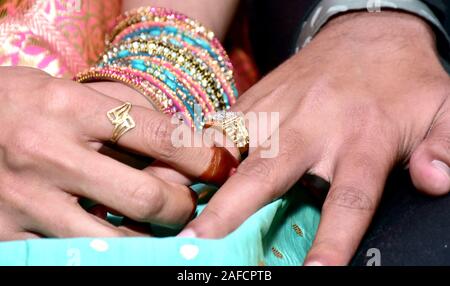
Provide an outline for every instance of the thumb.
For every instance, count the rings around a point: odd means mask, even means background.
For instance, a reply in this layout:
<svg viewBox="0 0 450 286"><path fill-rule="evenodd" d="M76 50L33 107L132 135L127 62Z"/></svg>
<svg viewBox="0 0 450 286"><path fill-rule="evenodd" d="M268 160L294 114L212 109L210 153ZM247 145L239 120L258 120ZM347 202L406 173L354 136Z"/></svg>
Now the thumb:
<svg viewBox="0 0 450 286"><path fill-rule="evenodd" d="M447 194L450 190L450 114L445 116L441 116L435 124L427 137L417 148L413 153L410 162L410 172L414 185L420 190L428 194L437 196Z"/></svg>

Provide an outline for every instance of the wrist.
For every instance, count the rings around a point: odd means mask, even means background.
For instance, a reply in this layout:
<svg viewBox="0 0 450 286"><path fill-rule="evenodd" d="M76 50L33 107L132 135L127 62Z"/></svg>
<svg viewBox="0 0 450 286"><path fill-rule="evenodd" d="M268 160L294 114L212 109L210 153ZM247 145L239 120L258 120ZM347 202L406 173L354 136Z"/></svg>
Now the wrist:
<svg viewBox="0 0 450 286"><path fill-rule="evenodd" d="M411 85L404 85L411 77L436 79L448 77L439 60L435 45L434 35L427 23L420 18L406 13L392 12L372 13L360 12L347 14L337 17L328 23L306 47L302 49L294 59L297 68L313 81L324 78L332 81L335 85L347 89L360 85L363 89L367 88L366 83L376 81L377 85L371 85L371 88L378 90L380 94L388 94L391 90L408 89Z"/></svg>
<svg viewBox="0 0 450 286"><path fill-rule="evenodd" d="M433 31L426 21L419 17L405 12L385 11L380 13L358 12L349 13L341 15L329 21L318 35L317 37L332 34L339 36L346 40L362 42L369 42L373 44L380 43L388 43L398 41L403 41L407 39L416 43L427 45L429 47L434 47L435 43L435 37Z"/></svg>
<svg viewBox="0 0 450 286"><path fill-rule="evenodd" d="M380 13L359 12L344 14L330 21L317 35L310 44L304 49L304 53L320 54L324 60L336 62L337 57L340 62L347 59L356 62L371 64L376 63L385 63L390 64L401 61L407 64L415 64L417 69L422 68L427 69L442 70L436 50L434 33L427 23L419 17L403 12L384 11Z"/></svg>

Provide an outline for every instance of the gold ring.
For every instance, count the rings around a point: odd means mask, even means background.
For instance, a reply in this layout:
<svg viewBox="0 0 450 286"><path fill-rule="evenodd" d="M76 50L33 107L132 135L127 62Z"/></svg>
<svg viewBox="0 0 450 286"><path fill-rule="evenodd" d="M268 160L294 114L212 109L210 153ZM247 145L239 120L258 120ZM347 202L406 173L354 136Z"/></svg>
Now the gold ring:
<svg viewBox="0 0 450 286"><path fill-rule="evenodd" d="M241 156L245 155L249 148L249 133L246 127L244 117L240 113L234 112L221 111L212 114L208 117L205 124L205 128L215 128L222 132L223 134L231 139L239 150Z"/></svg>
<svg viewBox="0 0 450 286"><path fill-rule="evenodd" d="M107 116L110 121L114 126L113 134L110 140L112 143L116 143L125 133L131 130L136 126L134 121L129 114L132 107L131 103L126 102L126 103L107 112Z"/></svg>

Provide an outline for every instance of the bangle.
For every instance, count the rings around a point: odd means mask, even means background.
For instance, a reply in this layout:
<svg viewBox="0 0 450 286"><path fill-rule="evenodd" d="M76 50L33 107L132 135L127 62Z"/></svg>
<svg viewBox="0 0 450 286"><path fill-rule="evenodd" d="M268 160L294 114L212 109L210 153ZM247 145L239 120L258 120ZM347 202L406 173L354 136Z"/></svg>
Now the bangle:
<svg viewBox="0 0 450 286"><path fill-rule="evenodd" d="M183 72L199 83L209 96L214 103L216 108L225 109L230 106L230 102L234 103L233 87L226 83L229 78L224 78L220 70L209 62L204 61L200 55L192 53L186 48L177 47L173 44L156 41L149 42L142 40L137 40L124 43L118 47L114 46L106 52L100 65L102 66L113 65L117 60L133 56L144 56L148 55L154 57L163 59L172 65L176 68L180 67ZM136 65L135 67L143 71L147 70L145 66Z"/></svg>
<svg viewBox="0 0 450 286"><path fill-rule="evenodd" d="M107 47L94 67L77 75L74 79L80 82L88 82L105 80L118 81L128 85L143 94L156 109L168 114L181 113L188 124L198 129L203 127L203 121L195 118L199 115L203 117L216 111L229 109L235 102L237 97L237 90L234 82L232 66L228 56L218 40L214 37L213 33L197 22L180 13L167 9L162 8L144 7L125 13L107 39ZM197 112L197 105L201 111Z"/></svg>
<svg viewBox="0 0 450 286"><path fill-rule="evenodd" d="M207 29L196 21L180 13L169 9L153 7L143 7L130 11L126 12L120 21L112 31L110 39L113 39L124 30L131 26L138 27L140 26L133 26L140 23L153 23L153 27L165 27L168 34L179 34L181 29L183 33L182 37L186 40L199 45L208 49L213 48L217 50L219 55L226 61L229 69L233 69L227 54L220 43L215 37L213 32ZM156 30L155 33L159 33Z"/></svg>
<svg viewBox="0 0 450 286"><path fill-rule="evenodd" d="M125 69L112 67L104 68L95 68L95 67L77 75L74 80L78 82L85 83L100 81L113 81L122 83L138 91L145 96L155 109L165 113L174 113L177 111L172 102L165 96L161 90L155 87L149 82L136 74Z"/></svg>
<svg viewBox="0 0 450 286"><path fill-rule="evenodd" d="M183 73L176 69L171 65L169 63L165 62L158 58L153 58L147 59L136 56L125 59L120 59L115 62L116 65L122 67L127 67L131 68L134 66L141 66L145 67L145 71L156 78L168 87L174 91L181 100L185 101L193 107L194 104L200 104L203 110L214 112L213 104L212 102L203 91L200 86L193 82Z"/></svg>

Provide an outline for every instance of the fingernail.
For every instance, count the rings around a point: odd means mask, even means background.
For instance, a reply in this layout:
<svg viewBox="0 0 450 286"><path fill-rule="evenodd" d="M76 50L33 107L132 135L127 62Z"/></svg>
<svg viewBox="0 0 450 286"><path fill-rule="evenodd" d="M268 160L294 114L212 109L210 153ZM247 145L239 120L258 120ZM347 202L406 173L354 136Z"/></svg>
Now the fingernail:
<svg viewBox="0 0 450 286"><path fill-rule="evenodd" d="M306 266L325 266L321 263L316 261L311 261L313 262L307 262L303 265Z"/></svg>
<svg viewBox="0 0 450 286"><path fill-rule="evenodd" d="M191 229L186 229L184 230L177 235L177 237L188 238L196 238L196 233Z"/></svg>
<svg viewBox="0 0 450 286"><path fill-rule="evenodd" d="M432 165L446 176L450 179L450 167L448 165L441 161L437 160L433 160L431 163Z"/></svg>

